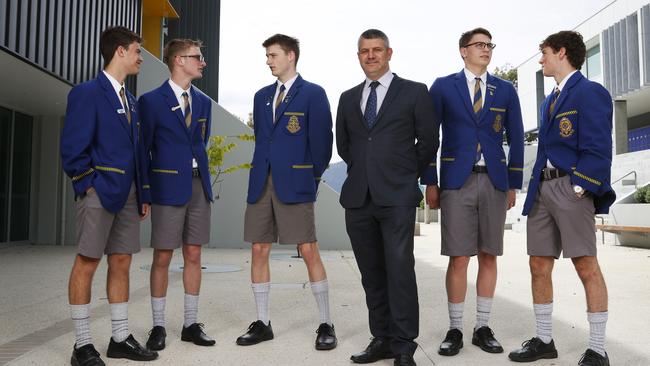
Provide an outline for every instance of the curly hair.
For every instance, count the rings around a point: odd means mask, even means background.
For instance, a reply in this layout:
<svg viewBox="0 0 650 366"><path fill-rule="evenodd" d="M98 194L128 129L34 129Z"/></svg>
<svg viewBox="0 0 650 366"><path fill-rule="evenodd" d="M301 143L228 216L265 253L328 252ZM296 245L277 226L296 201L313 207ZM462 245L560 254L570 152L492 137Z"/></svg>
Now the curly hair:
<svg viewBox="0 0 650 366"><path fill-rule="evenodd" d="M556 54L561 48L565 48L567 57L570 63L576 70L580 70L586 58L586 47L581 34L574 31L561 31L550 35L539 44L540 51L549 46Z"/></svg>

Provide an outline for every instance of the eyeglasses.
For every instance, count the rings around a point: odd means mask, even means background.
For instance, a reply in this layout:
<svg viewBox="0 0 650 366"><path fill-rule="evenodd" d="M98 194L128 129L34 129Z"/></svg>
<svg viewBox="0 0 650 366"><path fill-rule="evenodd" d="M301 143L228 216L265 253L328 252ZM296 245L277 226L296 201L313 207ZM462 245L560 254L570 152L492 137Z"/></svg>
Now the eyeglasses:
<svg viewBox="0 0 650 366"><path fill-rule="evenodd" d="M493 43L477 42L473 42L475 43L471 43L464 46L465 47L475 46L477 48L482 50L486 48L487 47L491 50L495 48L496 46L497 45Z"/></svg>
<svg viewBox="0 0 650 366"><path fill-rule="evenodd" d="M193 58L200 62L204 62L205 60L204 56L202 55L179 55L179 57L188 57Z"/></svg>

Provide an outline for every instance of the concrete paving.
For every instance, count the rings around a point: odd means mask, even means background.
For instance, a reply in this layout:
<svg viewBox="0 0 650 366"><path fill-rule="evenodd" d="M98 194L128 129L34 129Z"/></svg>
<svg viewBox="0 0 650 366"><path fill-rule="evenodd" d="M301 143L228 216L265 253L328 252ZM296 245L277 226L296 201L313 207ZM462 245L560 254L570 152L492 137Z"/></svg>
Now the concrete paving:
<svg viewBox="0 0 650 366"><path fill-rule="evenodd" d="M317 351L312 348L318 321L316 306L308 284L306 269L300 260L289 258L296 250L276 246L271 264L273 288L271 294L271 319L275 333L275 340L248 347L237 346L234 341L256 317L249 279L250 262L248 249L205 249L203 263L216 265L231 264L243 268L237 272L204 274L199 314L208 334L216 338L217 346L205 348L179 341L183 312L182 275L171 272L167 304L168 346L152 365L350 365L349 355L363 349L369 341L365 301L358 270L351 251L323 251L330 284L331 310L340 345L333 351ZM67 278L74 255L74 248L47 246L13 246L0 248L0 365L68 365L74 338L67 305ZM599 244L599 259L608 284L610 298L607 348L613 365L650 366L650 251L613 245L609 236L605 245ZM470 282L465 309L465 346L457 357L442 357L435 352L448 327L444 280L447 258L440 256L439 225L421 225L422 236L416 237L416 251L420 306L420 326L419 347L415 356L418 365L516 365L508 361L506 354L486 354L470 343L475 316L475 292L476 260L471 261L469 278ZM535 334L524 234L507 230L505 254L499 261L499 279L490 325L508 353ZM532 365L575 365L587 344L588 330L584 292L569 260L559 260L555 269L554 338L561 357L554 360L538 361ZM144 344L151 325L147 267L153 251L147 248L133 258L129 318L130 331ZM100 353L105 354L110 334L109 308L105 296L106 267L104 262L97 273L93 289L91 328L94 342ZM103 358L110 365L135 365L139 363ZM385 360L376 365L391 365L392 361ZM181 263L180 256L175 256L173 263Z"/></svg>

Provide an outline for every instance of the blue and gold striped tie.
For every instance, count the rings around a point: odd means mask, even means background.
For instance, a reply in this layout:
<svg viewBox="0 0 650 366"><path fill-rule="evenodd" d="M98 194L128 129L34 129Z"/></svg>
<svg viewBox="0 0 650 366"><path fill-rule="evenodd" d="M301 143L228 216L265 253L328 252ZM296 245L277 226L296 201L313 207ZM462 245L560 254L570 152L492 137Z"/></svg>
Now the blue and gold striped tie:
<svg viewBox="0 0 650 366"><path fill-rule="evenodd" d="M475 79L474 97L473 102L473 109L476 116L481 112L482 108L482 101L481 82L481 78L477 77ZM477 145L475 160L475 163L479 161L481 157L481 147L480 142Z"/></svg>

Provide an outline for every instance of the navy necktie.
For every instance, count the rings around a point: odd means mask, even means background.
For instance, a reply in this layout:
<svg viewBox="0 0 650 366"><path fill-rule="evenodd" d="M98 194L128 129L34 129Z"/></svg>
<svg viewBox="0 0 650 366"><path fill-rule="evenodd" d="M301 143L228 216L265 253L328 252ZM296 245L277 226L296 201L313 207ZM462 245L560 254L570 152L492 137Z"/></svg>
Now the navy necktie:
<svg viewBox="0 0 650 366"><path fill-rule="evenodd" d="M376 89L379 84L379 81L372 81L370 85L371 90L367 100L365 109L364 113L364 117L369 128L373 128L372 127L376 121L377 113L377 98Z"/></svg>

